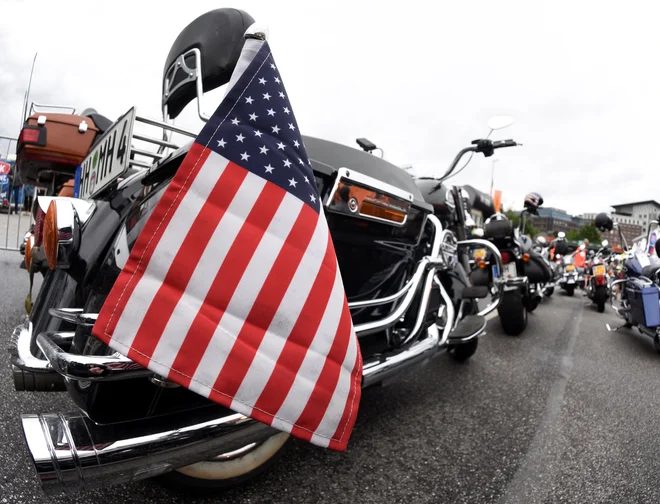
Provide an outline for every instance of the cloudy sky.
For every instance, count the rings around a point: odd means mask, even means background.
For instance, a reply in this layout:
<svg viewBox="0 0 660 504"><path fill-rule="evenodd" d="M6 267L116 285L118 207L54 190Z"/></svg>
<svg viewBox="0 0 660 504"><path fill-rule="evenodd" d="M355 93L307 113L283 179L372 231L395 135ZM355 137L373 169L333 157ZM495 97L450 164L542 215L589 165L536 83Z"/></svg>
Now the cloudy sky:
<svg viewBox="0 0 660 504"><path fill-rule="evenodd" d="M355 138L365 136L383 148L387 159L397 164L412 164L418 174L440 174L460 148L488 132L486 124L491 115L509 114L516 119L513 127L494 133L494 138L514 138L525 146L501 150L492 158L477 156L454 181L489 189L492 160L496 157L495 186L503 191L505 204L519 207L526 192L539 191L547 204L576 213L607 210L609 205L637 199L660 199L656 146L659 140L660 96L660 35L652 2L620 2L591 0L542 2L514 1L391 2L333 0L328 2L253 0L230 3L201 0L175 3L173 8L164 8L165 2L114 0L110 2L0 0L0 135L17 136L21 122L21 110L33 56L38 52L31 97L35 102L65 104L78 108L93 107L113 120L135 105L140 114L158 117L163 63L173 41L185 25L206 11L220 7L239 7L270 27L270 43L303 133L355 146ZM193 103L181 117L182 125L200 129ZM208 95L209 110L220 100L221 91Z"/></svg>

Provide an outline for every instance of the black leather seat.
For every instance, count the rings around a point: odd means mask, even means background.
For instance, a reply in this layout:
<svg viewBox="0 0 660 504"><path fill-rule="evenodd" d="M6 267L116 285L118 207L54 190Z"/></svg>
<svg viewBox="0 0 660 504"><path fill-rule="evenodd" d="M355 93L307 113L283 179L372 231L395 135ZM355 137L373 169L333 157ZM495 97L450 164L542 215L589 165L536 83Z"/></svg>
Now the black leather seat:
<svg viewBox="0 0 660 504"><path fill-rule="evenodd" d="M101 135L110 128L113 123L113 121L102 115L97 113L91 113L87 115L94 123L99 130L99 134Z"/></svg>
<svg viewBox="0 0 660 504"><path fill-rule="evenodd" d="M643 267L642 274L644 276L652 280L655 280L655 276L660 270L660 263L658 264L654 264L648 265Z"/></svg>

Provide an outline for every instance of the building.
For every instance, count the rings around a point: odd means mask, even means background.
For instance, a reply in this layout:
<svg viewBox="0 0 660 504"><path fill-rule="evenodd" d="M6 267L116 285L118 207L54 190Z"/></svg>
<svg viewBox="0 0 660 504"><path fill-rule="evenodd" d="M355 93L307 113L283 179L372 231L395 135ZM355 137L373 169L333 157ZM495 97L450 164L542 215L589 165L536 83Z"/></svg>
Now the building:
<svg viewBox="0 0 660 504"><path fill-rule="evenodd" d="M645 235L648 231L648 223L652 220L648 216L654 213L646 206L652 202L643 202L644 206L637 208L631 208L636 204L613 206L615 212L610 213L612 220L618 224L628 244L641 235ZM614 230L612 232L600 233L602 238L608 240L611 246L622 246L618 231ZM580 217L586 225L592 223L598 213L584 213ZM657 204L660 211L660 204Z"/></svg>
<svg viewBox="0 0 660 504"><path fill-rule="evenodd" d="M538 209L538 215L531 217L531 222L533 226L543 233L552 234L562 231L566 233L570 231L579 229L582 225L582 220L578 217L571 216L564 210L551 207L542 207Z"/></svg>
<svg viewBox="0 0 660 504"><path fill-rule="evenodd" d="M613 219L618 222L625 224L636 225L641 226L641 232L637 234L644 234L648 233L651 221L654 220L658 221L660 214L660 203L654 200L646 200L637 202L615 205L611 205L614 210ZM614 219L615 214L618 219Z"/></svg>

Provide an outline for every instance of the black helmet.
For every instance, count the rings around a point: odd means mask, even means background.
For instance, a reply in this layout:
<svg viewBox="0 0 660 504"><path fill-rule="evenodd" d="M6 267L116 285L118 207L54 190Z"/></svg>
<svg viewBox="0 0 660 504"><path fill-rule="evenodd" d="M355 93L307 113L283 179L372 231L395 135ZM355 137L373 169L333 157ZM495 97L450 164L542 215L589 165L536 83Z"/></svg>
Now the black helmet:
<svg viewBox="0 0 660 504"><path fill-rule="evenodd" d="M603 212L604 213L600 213L595 217L594 224L597 229L602 232L607 231L611 231L613 228L613 222L611 218L608 214Z"/></svg>

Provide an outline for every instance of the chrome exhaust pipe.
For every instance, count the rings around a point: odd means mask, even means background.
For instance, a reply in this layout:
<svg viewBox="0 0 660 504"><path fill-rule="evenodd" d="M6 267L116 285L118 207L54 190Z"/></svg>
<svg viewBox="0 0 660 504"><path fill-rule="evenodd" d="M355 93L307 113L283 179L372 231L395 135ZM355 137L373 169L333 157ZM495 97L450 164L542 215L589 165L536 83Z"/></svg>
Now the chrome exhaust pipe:
<svg viewBox="0 0 660 504"><path fill-rule="evenodd" d="M104 425L96 424L80 413L25 415L21 416L23 432L42 487L46 494L72 493L88 489L126 483L152 477L238 449L255 442L260 442L279 432L269 426L233 412L217 418L218 408L208 408L212 413L202 410L195 411L195 415L204 417L204 421L190 425L191 412L160 418Z"/></svg>

